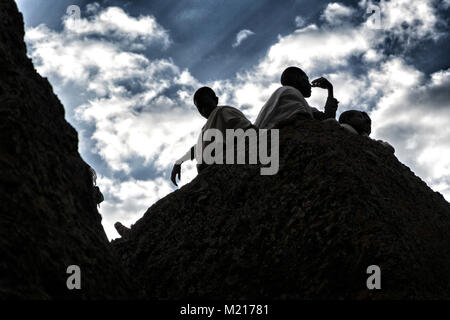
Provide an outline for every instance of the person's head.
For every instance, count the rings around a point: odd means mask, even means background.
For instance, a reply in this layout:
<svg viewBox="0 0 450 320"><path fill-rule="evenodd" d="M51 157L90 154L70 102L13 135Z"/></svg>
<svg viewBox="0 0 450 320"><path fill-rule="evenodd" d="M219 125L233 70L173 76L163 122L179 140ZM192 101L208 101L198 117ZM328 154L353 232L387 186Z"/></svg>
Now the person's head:
<svg viewBox="0 0 450 320"><path fill-rule="evenodd" d="M199 112L203 117L208 118L212 111L217 107L218 103L218 98L215 93L211 88L207 87L202 87L195 92L194 97L194 103L196 106Z"/></svg>
<svg viewBox="0 0 450 320"><path fill-rule="evenodd" d="M339 123L344 123L349 125L353 127L358 133L359 134L364 134L370 135L371 131L371 120L368 114L365 112L354 110L350 110L342 113L339 118Z"/></svg>
<svg viewBox="0 0 450 320"><path fill-rule="evenodd" d="M311 85L308 77L304 71L297 67L289 67L282 73L280 81L283 86L291 86L297 89L301 92L304 97L311 97Z"/></svg>

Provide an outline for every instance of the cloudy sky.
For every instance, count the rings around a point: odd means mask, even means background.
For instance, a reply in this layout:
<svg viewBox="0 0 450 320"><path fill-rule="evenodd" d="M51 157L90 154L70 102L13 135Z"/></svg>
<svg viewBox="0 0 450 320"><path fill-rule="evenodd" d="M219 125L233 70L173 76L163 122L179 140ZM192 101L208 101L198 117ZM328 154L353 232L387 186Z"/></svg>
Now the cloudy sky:
<svg viewBox="0 0 450 320"><path fill-rule="evenodd" d="M85 161L95 168L99 176L98 183L105 195L105 200L100 209L105 229L110 238L118 237L112 225L118 220L129 227L157 200L174 190L168 179L173 163L193 145L203 121L192 102L192 95L199 86L206 85L213 87L220 97L220 103L239 107L253 122L264 102L279 85L280 74L287 66L296 65L306 71L310 78L325 76L334 84L336 97L340 102L340 112L350 109L366 110L373 119L373 138L385 140L395 146L397 157L433 188L450 200L450 93L449 22L450 0L344 1L340 2L293 0L151 0L120 1L116 0L16 0L25 18L28 53L40 73L49 79L66 109L67 120L78 130L80 141L79 151ZM314 88L309 104L321 109L327 96L324 90ZM196 174L193 163L183 164L182 184L188 183ZM73 4L81 10L67 10Z"/></svg>

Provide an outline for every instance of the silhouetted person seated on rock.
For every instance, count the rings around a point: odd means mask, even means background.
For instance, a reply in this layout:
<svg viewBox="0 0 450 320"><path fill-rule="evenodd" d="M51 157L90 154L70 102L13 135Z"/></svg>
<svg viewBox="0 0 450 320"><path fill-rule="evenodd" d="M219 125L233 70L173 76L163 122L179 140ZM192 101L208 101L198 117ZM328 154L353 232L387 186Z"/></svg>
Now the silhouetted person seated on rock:
<svg viewBox="0 0 450 320"><path fill-rule="evenodd" d="M100 189L96 184L97 175L96 174L95 170L91 167L89 167L90 172L92 176L92 181L94 189L93 196L95 201L98 206L99 208L101 203L104 201L104 197Z"/></svg>
<svg viewBox="0 0 450 320"><path fill-rule="evenodd" d="M354 110L350 110L342 113L339 118L339 122L344 128L353 133L366 136L369 136L371 132L371 120L367 113L362 111Z"/></svg>
<svg viewBox="0 0 450 320"><path fill-rule="evenodd" d="M131 229L124 226L124 225L119 222L116 222L114 225L115 228L118 233L121 237L125 237L129 232L130 230Z"/></svg>
<svg viewBox="0 0 450 320"><path fill-rule="evenodd" d="M348 131L352 133L360 135L369 137L371 130L371 120L369 116L366 112L355 110L350 110L342 113L339 118L339 124ZM380 140L375 140L380 143L394 153L395 153L395 149L388 143L384 141Z"/></svg>
<svg viewBox="0 0 450 320"><path fill-rule="evenodd" d="M264 129L272 129L281 121L287 120L294 115L300 114L308 119L313 119L322 120L336 117L336 111L338 107L338 102L333 96L333 86L328 80L322 77L314 80L310 84L308 76L299 67L289 67L282 73L281 80L282 87L277 89L262 108L254 124L256 127ZM309 106L305 99L311 96L311 86L322 88L328 90L328 96L325 107L325 112L322 112L315 108Z"/></svg>
<svg viewBox="0 0 450 320"><path fill-rule="evenodd" d="M199 88L194 95L194 103L200 114L208 120L201 130L201 136L203 136L204 132L209 129L219 129L224 137L226 136L226 129L241 129L245 130L249 128L253 127L250 121L245 117L243 113L234 107L226 106L218 106L218 102L219 100L214 91L208 87ZM171 174L171 180L177 187L176 177L181 178L181 164L186 161L196 159L196 146L194 145L183 157L176 161ZM206 166L205 164L197 165L198 172ZM204 150L208 143L204 141L202 143L202 149Z"/></svg>

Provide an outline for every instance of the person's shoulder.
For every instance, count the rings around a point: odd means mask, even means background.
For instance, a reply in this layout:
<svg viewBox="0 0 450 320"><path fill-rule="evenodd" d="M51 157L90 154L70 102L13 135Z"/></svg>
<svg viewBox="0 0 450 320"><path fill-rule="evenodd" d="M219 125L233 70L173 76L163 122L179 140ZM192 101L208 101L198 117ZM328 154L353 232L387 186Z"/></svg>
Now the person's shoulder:
<svg viewBox="0 0 450 320"><path fill-rule="evenodd" d="M358 135L357 129L356 131L351 125L344 123L340 123L340 126L345 129L349 132L353 133L354 134Z"/></svg>
<svg viewBox="0 0 450 320"><path fill-rule="evenodd" d="M287 94L293 93L293 94L297 93L294 91L299 91L293 87L287 86L282 86L278 88L272 93L270 98L269 99L269 100L273 98L274 97L278 96L278 97L282 95Z"/></svg>
<svg viewBox="0 0 450 320"><path fill-rule="evenodd" d="M223 106L218 106L222 111L235 110L239 110L235 107L234 107L227 105L221 105Z"/></svg>
<svg viewBox="0 0 450 320"><path fill-rule="evenodd" d="M302 93L297 89L293 87L289 86L284 86L279 89L278 94L280 98L293 99L302 101L306 102L306 101Z"/></svg>
<svg viewBox="0 0 450 320"><path fill-rule="evenodd" d="M291 86L283 86L278 89L280 93L291 94L299 95L303 97L303 96L299 90Z"/></svg>
<svg viewBox="0 0 450 320"><path fill-rule="evenodd" d="M219 112L224 113L237 113L242 114L242 112L238 109L234 107L225 105L226 106L220 106Z"/></svg>

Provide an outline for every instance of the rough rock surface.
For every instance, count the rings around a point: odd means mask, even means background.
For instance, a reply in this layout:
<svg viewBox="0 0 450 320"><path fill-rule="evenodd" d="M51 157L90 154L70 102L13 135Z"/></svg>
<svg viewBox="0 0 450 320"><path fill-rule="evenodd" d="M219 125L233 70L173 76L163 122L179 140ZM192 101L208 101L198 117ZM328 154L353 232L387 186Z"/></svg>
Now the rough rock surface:
<svg viewBox="0 0 450 320"><path fill-rule="evenodd" d="M132 296L134 291L109 242L101 225L101 219L92 196L93 191L92 180L88 166L79 156L77 132L65 119L64 109L47 80L38 75L26 54L26 48L23 40L24 30L22 15L18 12L15 2L11 0L0 0L0 298L38 299L101 298L124 298ZM66 270L69 265L79 265L81 269L81 290L68 290L66 284L67 277Z"/></svg>
<svg viewBox="0 0 450 320"><path fill-rule="evenodd" d="M189 184L160 200L150 208L125 237L113 242L130 270L143 285L147 297L163 299L172 298L208 298L341 299L450 298L450 206L440 194L433 191L382 145L370 139L349 133L334 123L324 123L308 120L295 119L283 124L280 134L280 171L275 176L261 176L258 167L232 166L210 167ZM367 269L371 264L381 267L381 290L367 290L366 283L368 278Z"/></svg>
<svg viewBox="0 0 450 320"><path fill-rule="evenodd" d="M197 298L304 298L308 299L341 298L450 298L450 206L440 194L434 192L379 143L349 133L335 124L296 119L283 124L281 131L280 170L275 176L261 176L258 166L221 166L208 168L192 182L154 204L136 224L111 246L107 241L92 194L93 188L88 166L79 156L77 132L64 120L64 110L47 80L38 75L26 55L22 17L12 0L0 0L0 298L130 298L135 296L160 299ZM82 290L69 291L66 287L66 268L74 263L82 269ZM381 290L367 290L367 268L370 264L381 267ZM133 286L134 279L140 283L140 289Z"/></svg>

